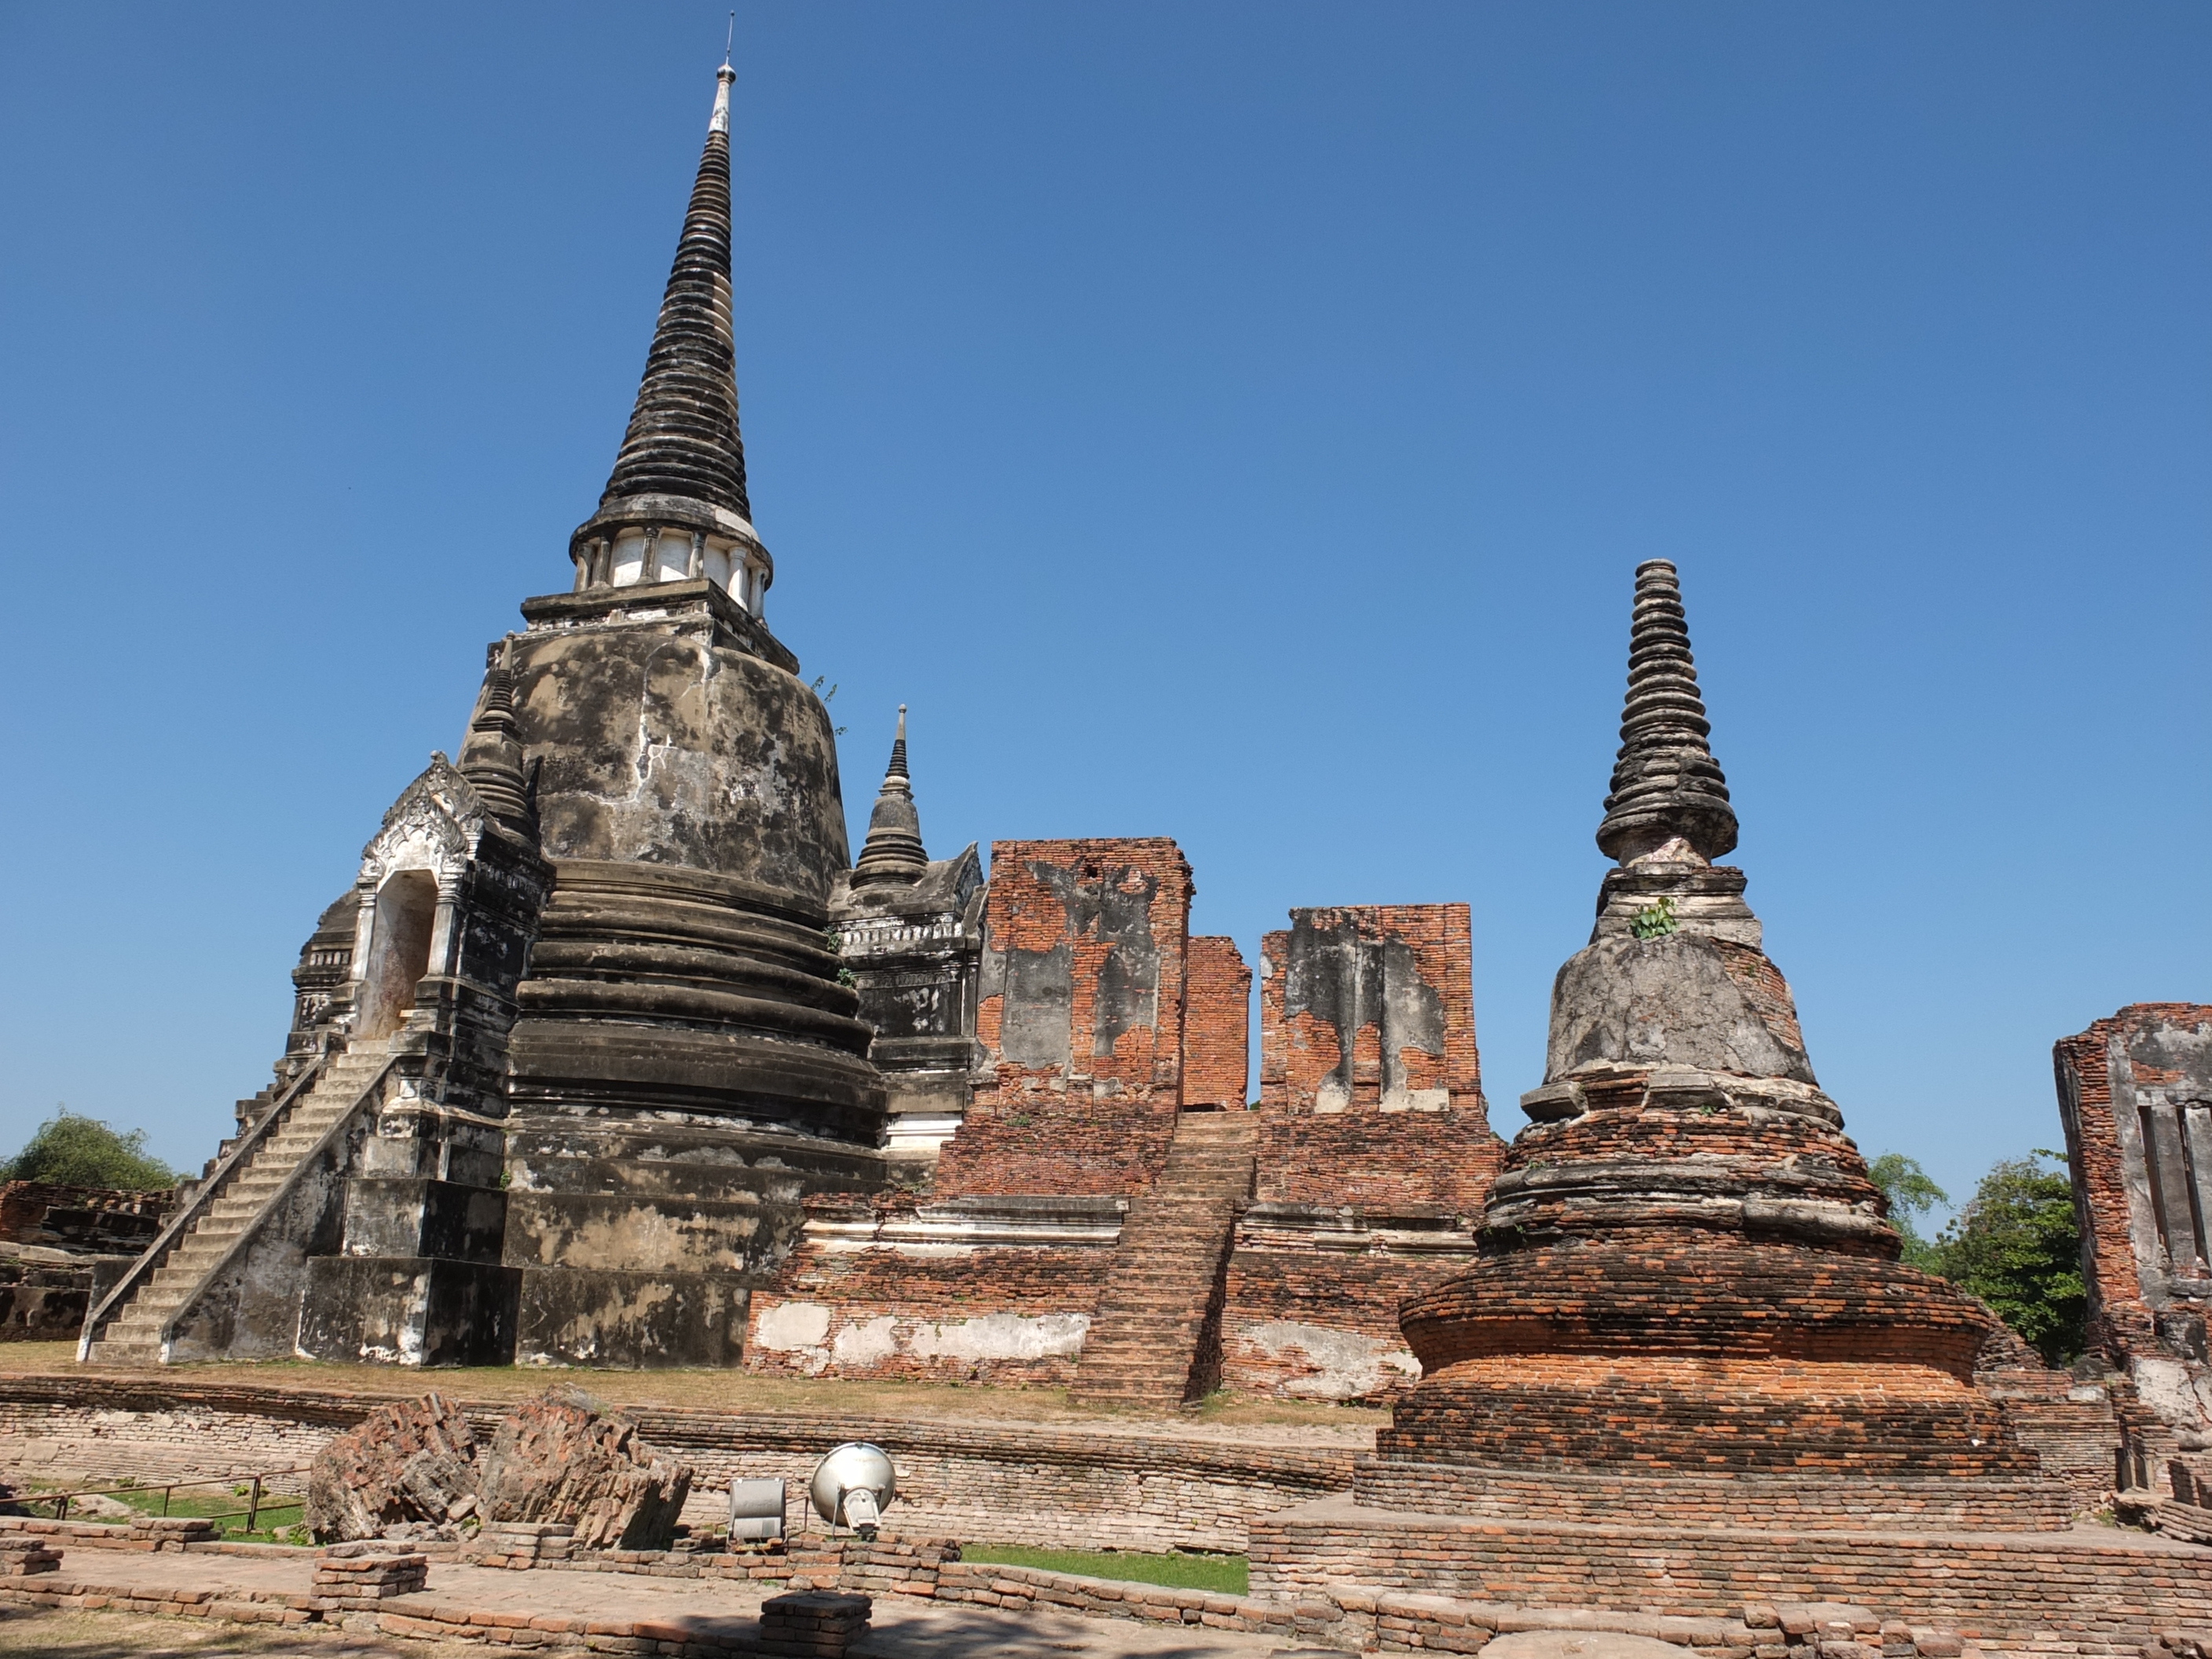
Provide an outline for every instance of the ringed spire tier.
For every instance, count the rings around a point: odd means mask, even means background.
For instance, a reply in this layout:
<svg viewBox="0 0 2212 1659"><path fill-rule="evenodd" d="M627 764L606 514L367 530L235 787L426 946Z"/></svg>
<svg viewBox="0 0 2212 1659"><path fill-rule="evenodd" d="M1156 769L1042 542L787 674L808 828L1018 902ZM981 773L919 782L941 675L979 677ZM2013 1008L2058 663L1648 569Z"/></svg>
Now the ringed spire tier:
<svg viewBox="0 0 2212 1659"><path fill-rule="evenodd" d="M735 375L731 269L730 96L736 73L726 63L720 69L708 135L635 407L598 510L570 538L577 590L703 579L726 592L757 619L774 566L751 522Z"/></svg>
<svg viewBox="0 0 2212 1659"><path fill-rule="evenodd" d="M1739 831L1724 777L1708 743L1711 728L1699 690L1675 566L1668 561L1653 559L1637 568L1628 684L1619 750L1597 840L1601 850L1626 865L1678 839L1708 862L1735 848Z"/></svg>

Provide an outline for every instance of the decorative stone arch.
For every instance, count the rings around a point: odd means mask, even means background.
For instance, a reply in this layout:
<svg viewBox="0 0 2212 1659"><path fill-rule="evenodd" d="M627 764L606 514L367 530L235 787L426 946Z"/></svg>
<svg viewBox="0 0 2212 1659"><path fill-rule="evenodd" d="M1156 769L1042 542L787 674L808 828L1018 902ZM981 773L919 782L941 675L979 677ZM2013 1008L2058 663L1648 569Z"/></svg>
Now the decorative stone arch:
<svg viewBox="0 0 2212 1659"><path fill-rule="evenodd" d="M425 976L451 972L456 939L454 924L458 896L488 816L474 789L442 753L396 800L364 852L356 889L359 907L351 974L355 1036L373 1041L398 1030L416 1005L416 988Z"/></svg>

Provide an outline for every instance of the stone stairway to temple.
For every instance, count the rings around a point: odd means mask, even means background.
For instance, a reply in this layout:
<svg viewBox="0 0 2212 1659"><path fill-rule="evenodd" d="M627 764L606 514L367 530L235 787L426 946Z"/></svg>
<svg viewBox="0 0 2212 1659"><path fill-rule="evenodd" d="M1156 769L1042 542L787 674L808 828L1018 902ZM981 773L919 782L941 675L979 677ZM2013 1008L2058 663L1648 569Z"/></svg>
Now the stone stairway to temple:
<svg viewBox="0 0 2212 1659"><path fill-rule="evenodd" d="M1204 1383L1195 1375L1240 1205L1252 1192L1256 1112L1232 1110L1180 1113L1166 1163L1152 1189L1130 1204L1101 1304L1085 1340L1071 1395L1079 1400L1158 1406L1178 1406Z"/></svg>
<svg viewBox="0 0 2212 1659"><path fill-rule="evenodd" d="M161 1363L162 1328L190 1299L238 1240L253 1227L292 1171L375 1081L391 1058L386 1043L363 1042L331 1058L307 1091L196 1218L167 1258L131 1298L106 1321L85 1354L88 1363L150 1365Z"/></svg>

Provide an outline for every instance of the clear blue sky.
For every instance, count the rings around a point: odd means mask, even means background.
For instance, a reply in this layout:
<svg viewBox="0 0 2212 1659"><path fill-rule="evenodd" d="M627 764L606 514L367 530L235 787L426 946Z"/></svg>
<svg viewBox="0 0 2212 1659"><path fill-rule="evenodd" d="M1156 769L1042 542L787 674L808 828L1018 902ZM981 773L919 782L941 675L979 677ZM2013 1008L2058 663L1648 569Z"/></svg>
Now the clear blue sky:
<svg viewBox="0 0 2212 1659"><path fill-rule="evenodd" d="M2212 517L2212 7L2187 4L746 5L735 127L738 366L757 523L778 561L771 623L841 693L848 805L863 825L900 701L911 704L916 793L933 852L994 836L1172 834L1196 867L1199 926L1255 946L1292 904L1471 902L1480 1037L1498 1126L1539 1078L1550 978L1588 933L1636 562L1678 560L1754 903L1799 1000L1815 1064L1867 1152L1911 1151L1958 1194L1996 1158L2057 1142L2049 1045L2129 1000L2208 997L2206 659ZM464 727L483 655L526 595L567 586L566 536L593 507L628 413L703 131L726 8L702 5L28 5L0 10L0 524L10 568L0 848L0 1142L12 1147L56 1102L149 1132L160 1153L197 1167L278 1052L296 948L398 789Z"/></svg>

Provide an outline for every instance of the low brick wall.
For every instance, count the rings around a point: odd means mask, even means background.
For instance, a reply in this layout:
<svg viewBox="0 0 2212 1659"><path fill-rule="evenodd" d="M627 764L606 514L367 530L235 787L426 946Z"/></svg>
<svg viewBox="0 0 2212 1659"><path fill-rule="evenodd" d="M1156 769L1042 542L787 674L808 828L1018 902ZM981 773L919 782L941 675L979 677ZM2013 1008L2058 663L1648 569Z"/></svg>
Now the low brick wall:
<svg viewBox="0 0 2212 1659"><path fill-rule="evenodd" d="M955 1541L884 1535L872 1541L846 1535L725 1555L611 1552L597 1565L548 1559L527 1569L564 1574L584 1570L778 1581L793 1591L908 1596L1024 1613L1042 1608L1178 1627L1256 1633L1297 1647L1358 1651L1476 1653L1498 1635L1532 1631L1623 1633L1661 1640L1707 1659L1974 1659L1982 1650L2087 1656L2144 1653L2150 1659L2212 1659L2204 1633L2173 1621L2170 1605L2142 1603L2123 1622L2038 1623L2034 1610L2008 1601L2006 1616L1947 1620L1887 1615L1859 1604L1753 1600L1703 1615L1584 1606L1534 1606L1338 1584L1292 1595L1231 1595L963 1560ZM763 1651L761 1626L742 1615L688 1613L649 1620L472 1608L449 1587L380 1598L373 1611L328 1593L146 1589L76 1581L65 1571L0 1583L0 1607L112 1609L286 1626L313 1626L409 1638L619 1652L677 1652L698 1659ZM304 1550L201 1542L185 1547L192 1552L319 1558ZM77 1547L76 1529L46 1525L36 1529ZM2072 1565L2094 1576L2104 1564L2092 1558ZM2139 1581L2112 1588L2119 1599L2143 1587Z"/></svg>
<svg viewBox="0 0 2212 1659"><path fill-rule="evenodd" d="M943 1424L797 1413L743 1414L641 1407L629 1412L648 1442L695 1467L694 1521L716 1520L731 1478L784 1478L791 1486L793 1530L801 1525L804 1484L821 1455L846 1439L872 1439L890 1452L899 1469L898 1522L978 1540L1011 1539L1084 1548L1243 1550L1255 1518L1351 1486L1353 1450L1294 1449L1079 1429L957 1427ZM394 1396L208 1385L162 1376L141 1380L79 1375L0 1378L0 1468L103 1479L133 1476L142 1482L306 1465L329 1439ZM472 1426L488 1435L507 1407L463 1401Z"/></svg>
<svg viewBox="0 0 2212 1659"><path fill-rule="evenodd" d="M2000 1477L1964 1479L1772 1474L1625 1476L1511 1470L1486 1466L1416 1462L1368 1457L1358 1461L1352 1489L1357 1503L1375 1509L1582 1524L1634 1523L1662 1516L1675 1528L1734 1528L1753 1523L1761 1530L1897 1529L2046 1532L2067 1528L2075 1508L2075 1492L2059 1480Z"/></svg>
<svg viewBox="0 0 2212 1659"><path fill-rule="evenodd" d="M1330 1499L1269 1517L1254 1527L1250 1552L1255 1593L1288 1597L1356 1592L1471 1595L1517 1604L1717 1614L1785 1589L1798 1597L1873 1603L1909 1619L1953 1624L1992 1646L2050 1636L2083 1653L2135 1653L2157 1628L2212 1623L2212 1552L2114 1529L2031 1534L1720 1531L1652 1526L1575 1526L1412 1514L1363 1508L1347 1499Z"/></svg>

